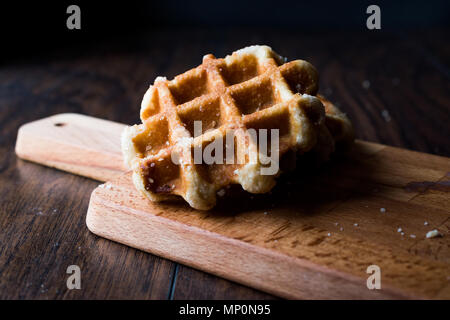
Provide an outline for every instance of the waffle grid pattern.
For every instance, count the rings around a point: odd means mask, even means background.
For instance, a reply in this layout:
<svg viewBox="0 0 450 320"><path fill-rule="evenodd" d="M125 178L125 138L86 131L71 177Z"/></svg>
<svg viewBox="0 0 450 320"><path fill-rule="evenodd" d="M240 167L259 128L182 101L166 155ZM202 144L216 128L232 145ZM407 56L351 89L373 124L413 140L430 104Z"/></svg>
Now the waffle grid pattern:
<svg viewBox="0 0 450 320"><path fill-rule="evenodd" d="M141 107L142 124L127 128L123 135L122 144L126 163L133 169L133 179L137 188L153 201L159 201L171 198L175 195L182 196L193 208L205 210L214 207L216 200L216 191L231 184L240 184L244 190L254 193L268 192L275 184L275 175L262 175L260 169L264 166L257 157L256 162L249 161L249 152L259 152L257 142L245 135L247 129L280 129L279 157L292 151L298 155L316 147L318 140L322 145L320 150L324 157L334 150L334 140L325 125L325 110L319 99L313 96L317 91L318 76L316 70L307 62L298 60L287 63L267 46L252 46L238 51L222 60L210 55L205 56L201 65L169 81L164 78L157 78L145 95ZM210 143L218 139L225 141L226 133L231 130L235 136L235 158L246 159L245 163L205 164L195 164L193 157L197 149L201 151ZM194 121L201 121L202 127L201 135L195 136ZM224 155L228 146L224 142ZM174 164L174 157L180 162Z"/></svg>

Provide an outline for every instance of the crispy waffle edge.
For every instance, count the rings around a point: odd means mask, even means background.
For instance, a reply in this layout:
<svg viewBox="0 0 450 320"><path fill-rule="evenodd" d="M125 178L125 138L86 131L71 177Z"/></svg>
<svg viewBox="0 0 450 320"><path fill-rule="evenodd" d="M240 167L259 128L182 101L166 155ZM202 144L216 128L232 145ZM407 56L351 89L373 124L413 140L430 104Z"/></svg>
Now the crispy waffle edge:
<svg viewBox="0 0 450 320"><path fill-rule="evenodd" d="M301 154L311 151L317 154L318 162L325 162L338 144L350 145L354 138L353 128L347 116L322 96L314 96L318 88L318 75L313 66L304 61L298 60L292 62L298 70L298 77L307 77L305 81L308 85L300 89L307 92L303 94L295 93L290 82L288 85L292 95L288 100L275 103L266 109L256 111L250 114L264 114L265 110L281 104L288 104L289 116L295 120L290 129L292 135L296 140L289 148ZM182 196L193 208L204 210L211 209L216 203L216 192L227 185L206 182L193 164L181 164L183 171L179 179L181 184L172 189L155 192L149 189L145 182L150 178L146 173L148 162L144 162L146 158L138 149L134 139L146 129L146 122L164 112L156 86L150 86L143 98L140 114L143 124L127 127L123 132L121 141L125 164L133 171L133 181L137 189L149 199L157 202ZM201 99L202 94L193 98L187 93L176 87L191 77L196 77L202 81L202 77L209 77L211 71L205 72L201 67L205 64L207 68L208 59L232 64L243 56L256 56L257 64L266 59L273 59L276 63L279 70L287 61L266 46L251 46L237 51L223 59L216 59L211 56L205 56L203 64L178 76L171 82L164 78L156 78L155 85L160 81L173 84L173 89L183 103L176 103L177 108L191 104L194 99ZM257 173L262 164L258 163L247 163L237 169L234 176L228 180L229 184L240 184L244 190L254 193L265 193L271 190L276 183L275 179L280 173L268 176ZM262 77L261 73L251 78L245 78L241 83L247 84L255 78ZM232 83L239 75L228 75ZM286 83L277 84L286 91ZM191 142L193 137L183 136ZM162 151L173 147L172 141L167 148ZM294 69L293 74L287 76L297 76ZM219 94L219 104L223 103ZM239 87L240 83L230 85Z"/></svg>

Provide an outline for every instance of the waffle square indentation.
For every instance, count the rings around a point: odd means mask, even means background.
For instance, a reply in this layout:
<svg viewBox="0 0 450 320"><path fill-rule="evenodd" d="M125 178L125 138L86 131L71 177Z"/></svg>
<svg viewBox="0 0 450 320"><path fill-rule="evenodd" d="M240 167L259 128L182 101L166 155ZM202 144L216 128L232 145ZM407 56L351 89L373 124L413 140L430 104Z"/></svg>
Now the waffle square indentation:
<svg viewBox="0 0 450 320"><path fill-rule="evenodd" d="M272 106L277 102L272 85L270 79L265 79L259 83L251 84L247 87L237 88L235 91L231 92L231 95L235 101L238 108L241 114L245 115L253 113L264 109Z"/></svg>

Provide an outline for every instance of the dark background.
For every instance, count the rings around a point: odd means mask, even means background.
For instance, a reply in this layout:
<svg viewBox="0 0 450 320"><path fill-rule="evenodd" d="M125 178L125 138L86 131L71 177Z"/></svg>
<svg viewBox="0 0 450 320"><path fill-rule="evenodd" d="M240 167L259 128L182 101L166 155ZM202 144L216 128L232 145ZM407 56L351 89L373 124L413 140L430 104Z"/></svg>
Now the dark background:
<svg viewBox="0 0 450 320"><path fill-rule="evenodd" d="M442 28L450 26L450 2L443 0L422 1L418 0L378 1L297 1L287 0L275 1L271 0L249 1L241 0L213 1L209 0L183 1L168 0L164 1L62 1L3 1L0 7L0 30L3 46L2 53L11 57L32 57L50 49L73 45L77 46L76 50L82 50L81 46L107 39L115 39L121 36L131 36L137 33L156 31L170 27L180 28L193 27L208 29L219 28L261 27L265 28L307 32L331 32L335 30L360 30L365 28L367 16L365 12L368 5L377 3L382 9L382 31L407 31L431 28ZM66 9L71 4L78 4L82 12L82 29L75 32L69 30L64 26L67 18Z"/></svg>
<svg viewBox="0 0 450 320"><path fill-rule="evenodd" d="M17 159L14 149L18 128L25 123L60 113L74 112L129 124L138 123L141 98L156 76L172 77L200 64L202 56L210 52L221 58L239 48L254 44L266 44L290 60L303 59L312 63L320 73L320 92L346 112L354 124L357 138L450 157L450 44L449 39L450 1L221 1L44 1L0 1L0 299L101 299L105 298L206 299L271 299L275 297L161 258L97 237L87 230L85 220L90 194L99 182ZM78 264L83 272L83 289L68 291L65 284L67 265ZM77 3L81 8L81 30L66 30L66 7ZM381 30L368 30L366 9L369 4L378 4L381 9Z"/></svg>

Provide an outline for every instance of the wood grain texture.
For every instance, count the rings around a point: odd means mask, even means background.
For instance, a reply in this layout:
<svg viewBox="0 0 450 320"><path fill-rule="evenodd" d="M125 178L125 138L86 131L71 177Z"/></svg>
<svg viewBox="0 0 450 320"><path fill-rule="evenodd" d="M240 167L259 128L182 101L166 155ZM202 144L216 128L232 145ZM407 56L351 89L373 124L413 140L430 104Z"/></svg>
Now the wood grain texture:
<svg viewBox="0 0 450 320"><path fill-rule="evenodd" d="M120 145L120 135L125 125L77 114L61 114L29 123L19 128L15 152L20 158L101 181L106 181L116 178L125 171Z"/></svg>
<svg viewBox="0 0 450 320"><path fill-rule="evenodd" d="M36 230L47 230L48 220L18 220L17 216L38 206L45 212L56 207L61 209L61 214L54 216L54 228L63 243L74 241L70 234L76 234L89 243L97 238L87 231L83 220L90 192L98 183L16 159L14 148L18 128L25 123L60 113L74 112L128 124L137 123L140 101L149 84L159 75L171 77L199 64L204 53L213 53L219 57L239 48L252 44L267 44L290 59L302 58L311 61L321 74L320 91L345 111L355 123L357 138L450 157L448 116L450 112L450 103L448 74L449 64L447 30L409 30L403 34L382 30L376 32L315 30L274 28L212 28L207 30L199 28L168 28L122 36L115 35L110 40L100 41L78 48L62 48L51 51L32 52L33 58L26 60L16 59L3 61L0 65L0 222L2 226L1 244L12 242L22 244L13 251L9 250L1 257L0 272L9 276L1 279L1 298L23 297L32 298L65 298L54 290L41 294L39 289L42 279L49 274L61 275L52 262L66 259L62 262L77 260L77 250L61 250L56 247L32 244L40 242ZM178 268L177 281L173 282L174 264L167 260L162 264L151 255L143 254L147 259L142 267L160 271L154 274L151 283L167 284L147 287L153 297L163 297L183 298L209 297L214 298L250 298L263 293L203 273L184 266ZM133 277L123 277L122 259L139 253L132 248L110 244L122 250L115 259L107 259L102 266L111 271L102 275L102 281L96 282L97 272L87 272L84 284L95 283L95 297L110 296L110 283L114 283L117 298L143 297L145 293L125 294L138 286ZM432 189L410 201L424 197L438 207L443 194ZM43 185L55 180L53 203L40 194ZM438 255L444 247L429 247L424 243L412 249ZM47 288L60 286L60 278L48 277ZM84 255L87 265L97 266L96 256ZM66 222L74 227L71 233L61 231ZM19 168L27 174L19 181L17 172ZM384 120L382 110L388 110L390 121ZM108 246L102 246L100 250L104 255L110 250ZM24 182L28 182L27 192L20 191ZM367 90L362 85L365 79L371 83ZM28 281L34 284L27 288Z"/></svg>
<svg viewBox="0 0 450 320"><path fill-rule="evenodd" d="M89 229L96 234L217 275L285 298L306 299L438 298L450 298L448 275L450 270L447 252L450 245L448 226L450 211L441 204L441 208L428 205L428 201L410 202L427 191L404 189L409 183L424 180L435 183L446 177L450 169L450 159L380 145L357 142L353 151L309 176L305 172L282 182L270 195L251 196L245 193L230 191L216 209L206 212L200 212L192 209L184 203L160 204L152 203L135 190L129 173L99 187L93 191L86 220ZM366 286L366 268L373 264L381 266L383 290L368 290ZM428 230L439 228L445 236L439 241L424 238ZM424 245L435 250L412 249ZM406 235L398 233L400 227Z"/></svg>
<svg viewBox="0 0 450 320"><path fill-rule="evenodd" d="M133 250L95 236L86 229L85 216L91 191L99 184L95 181L25 162L11 155L6 160L8 165L0 177L0 192L2 200L0 220L1 229L0 238L0 299L90 299L118 298L143 299L165 299L170 286L174 265L170 262L137 250ZM81 290L68 290L66 286L68 275L66 271L69 265L78 265L81 270Z"/></svg>
<svg viewBox="0 0 450 320"><path fill-rule="evenodd" d="M178 264L177 278L173 286L174 290L170 298L177 300L211 299L217 299L226 300L233 299L237 296L245 296L246 299L251 300L269 300L280 299L271 295L222 278L194 269L184 265ZM192 292L196 292L196 295L192 295Z"/></svg>
<svg viewBox="0 0 450 320"><path fill-rule="evenodd" d="M173 206L150 203L135 190L129 174L122 175L125 171L120 153L120 134L125 125L76 114L61 114L27 124L19 129L16 151L20 157L49 166L104 181L114 179L93 192L86 221L90 230L96 234L163 257L287 298L403 298L412 297L435 298L447 280L450 247L448 237L439 240L413 241L424 238L430 228L446 228L450 213L447 206L450 159L357 140L354 150L310 174L309 163L300 162L295 179L283 179L273 194L254 196L241 194L241 201L248 203L242 208L223 206L204 214L191 209L182 203ZM382 293L367 290L364 281L364 266L383 263L383 274L389 287ZM400 257L392 253L393 248L407 251ZM324 240L333 232L333 242ZM359 242L360 233L364 234L363 243ZM383 248L383 253L377 253L377 246ZM322 292L323 283L330 287ZM401 237L398 228L407 233ZM432 263L433 258L443 264ZM380 213L381 208L389 212Z"/></svg>

